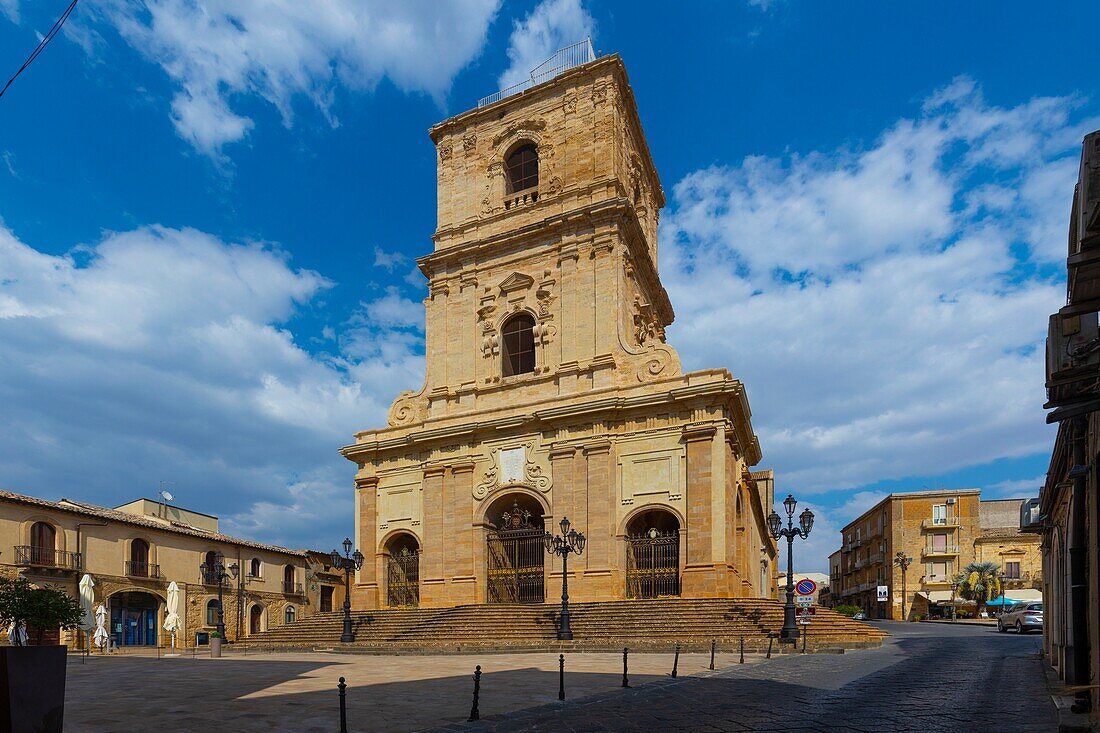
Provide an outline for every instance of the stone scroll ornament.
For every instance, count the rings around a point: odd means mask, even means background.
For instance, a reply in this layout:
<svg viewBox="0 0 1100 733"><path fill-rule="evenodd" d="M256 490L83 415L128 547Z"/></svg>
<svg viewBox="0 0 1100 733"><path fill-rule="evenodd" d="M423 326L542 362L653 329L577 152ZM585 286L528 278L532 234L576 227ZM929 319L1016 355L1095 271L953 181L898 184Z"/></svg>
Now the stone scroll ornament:
<svg viewBox="0 0 1100 733"><path fill-rule="evenodd" d="M519 486L530 488L546 494L552 487L551 477L546 474L541 466L529 459L534 443L528 443L521 446L493 450L490 455L490 466L486 469L483 480L473 488L473 496L480 501L498 489Z"/></svg>

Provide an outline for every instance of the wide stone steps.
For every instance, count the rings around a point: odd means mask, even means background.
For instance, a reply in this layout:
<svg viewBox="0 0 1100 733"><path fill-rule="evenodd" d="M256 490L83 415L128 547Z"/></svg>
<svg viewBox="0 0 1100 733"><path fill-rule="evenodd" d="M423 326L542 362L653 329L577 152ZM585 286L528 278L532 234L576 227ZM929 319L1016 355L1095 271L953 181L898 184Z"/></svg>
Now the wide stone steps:
<svg viewBox="0 0 1100 733"><path fill-rule="evenodd" d="M783 607L770 599L655 599L570 604L574 642L557 642L558 607L550 604L529 605L511 604L473 605L439 609L391 609L353 612L354 645L339 645L344 620L341 612L319 614L248 638L243 644L277 647L325 647L338 645L349 650L422 650L451 651L493 648L531 649L540 648L666 648L678 642L686 648L705 648L714 639L724 648L734 648L743 638L747 649L762 649L783 624ZM886 634L875 628L819 607L807 641L816 648L827 646L850 647L878 645Z"/></svg>

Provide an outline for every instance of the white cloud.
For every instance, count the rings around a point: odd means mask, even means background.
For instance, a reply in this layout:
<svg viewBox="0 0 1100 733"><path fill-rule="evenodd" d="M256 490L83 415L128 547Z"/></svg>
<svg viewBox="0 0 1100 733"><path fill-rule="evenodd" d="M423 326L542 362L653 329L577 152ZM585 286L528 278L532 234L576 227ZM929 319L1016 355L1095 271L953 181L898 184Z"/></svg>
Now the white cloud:
<svg viewBox="0 0 1100 733"><path fill-rule="evenodd" d="M1011 498L1026 498L1038 496L1039 491L1046 479L1045 473L1031 478L1014 480L1005 480L989 484L982 488L982 499Z"/></svg>
<svg viewBox="0 0 1100 733"><path fill-rule="evenodd" d="M386 408L399 390L418 386L423 367L419 342L388 337L389 332L361 319L352 329L374 346L367 354L311 355L298 346L284 324L332 283L316 273L292 268L284 253L259 243L232 244L195 230L152 227L108 235L98 244L61 257L42 254L0 226L0 343L0 398L5 418L0 425L0 474L7 489L38 495L66 496L117 504L153 489L159 480L173 480L180 505L221 513L228 528L295 545L326 543L349 532L351 467L335 451L363 426L384 424ZM387 295L383 305L366 304L387 313L395 299Z"/></svg>
<svg viewBox="0 0 1100 733"><path fill-rule="evenodd" d="M13 23L18 24L20 21L19 6L19 0L0 0L0 14L8 18Z"/></svg>
<svg viewBox="0 0 1100 733"><path fill-rule="evenodd" d="M381 248L376 246L374 249L374 265L385 269L391 273L395 267L408 263L408 257L399 251L386 251Z"/></svg>
<svg viewBox="0 0 1100 733"><path fill-rule="evenodd" d="M221 161L223 146L243 139L255 123L236 105L240 96L257 96L276 106L287 126L292 123L295 98L305 97L330 118L334 89L338 84L355 91L371 90L384 76L405 92L425 92L441 102L455 75L480 53L500 0L468 0L440 3L429 0L328 0L324 2L289 2L285 0L256 0L244 3L225 0L110 0L95 10L99 18L113 25L127 42L151 61L161 66L179 88L172 102L172 118L180 135L199 150Z"/></svg>
<svg viewBox="0 0 1100 733"><path fill-rule="evenodd" d="M594 35L594 20L579 0L543 0L523 21L515 21L507 52L510 66L499 78L499 85L503 89L529 78L532 70L560 49Z"/></svg>
<svg viewBox="0 0 1100 733"><path fill-rule="evenodd" d="M1011 108L990 106L970 80L960 79L930 97L917 118L898 120L867 148L795 154L783 160L751 156L737 165L700 170L676 184L662 231L662 275L678 314L669 336L690 368L726 365L746 383L766 464L778 468L780 485L801 493L846 490L886 479L937 474L1006 457L1026 456L1048 451L1052 435L1043 418L1043 344L1047 317L1065 298L1057 260L1064 257L1065 225L1082 134L1098 120L1070 120L1077 100L1040 98Z"/></svg>

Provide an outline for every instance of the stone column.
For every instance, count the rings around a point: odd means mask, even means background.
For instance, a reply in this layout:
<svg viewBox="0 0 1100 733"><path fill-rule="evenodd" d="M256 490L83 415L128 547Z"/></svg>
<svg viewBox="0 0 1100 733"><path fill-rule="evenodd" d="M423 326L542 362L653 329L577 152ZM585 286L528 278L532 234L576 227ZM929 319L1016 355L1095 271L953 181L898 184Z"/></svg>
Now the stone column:
<svg viewBox="0 0 1100 733"><path fill-rule="evenodd" d="M450 599L452 605L472 604L477 602L475 564L478 536L474 526L470 519L470 506L472 501L474 462L470 461L452 466L450 481L451 487L448 493L450 498L447 508L451 529L452 563L449 576L452 584Z"/></svg>
<svg viewBox="0 0 1100 733"><path fill-rule="evenodd" d="M380 607L382 600L379 595L380 559L377 532L377 495L378 477L368 475L361 475L356 477L356 491L357 513L359 518L358 537L359 547L366 559L361 569L353 579L351 591L351 604L354 609L375 609Z"/></svg>
<svg viewBox="0 0 1100 733"><path fill-rule="evenodd" d="M444 477L446 470L444 466L431 466L424 470L422 497L422 520L424 544L420 560L420 605L424 607L438 607L445 606L443 549L444 539Z"/></svg>
<svg viewBox="0 0 1100 733"><path fill-rule="evenodd" d="M682 597L716 597L718 589L713 556L713 519L714 503L712 498L713 475L712 446L717 430L712 426L688 426L683 433L687 459L687 470L685 503L688 528L682 588Z"/></svg>
<svg viewBox="0 0 1100 733"><path fill-rule="evenodd" d="M576 523L578 530L586 533L587 543L585 551L583 590L588 597L601 597L606 598L611 596L610 559L611 547L614 531L611 501L613 488L611 479L610 440L603 439L583 446L587 464L586 499L587 506L581 518L581 502L577 501L578 515Z"/></svg>

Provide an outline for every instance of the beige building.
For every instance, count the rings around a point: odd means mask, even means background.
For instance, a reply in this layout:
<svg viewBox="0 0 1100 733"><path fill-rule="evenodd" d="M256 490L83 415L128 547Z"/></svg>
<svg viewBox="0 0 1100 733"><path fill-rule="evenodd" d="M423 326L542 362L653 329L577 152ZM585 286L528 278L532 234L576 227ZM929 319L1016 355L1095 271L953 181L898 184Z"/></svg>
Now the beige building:
<svg viewBox="0 0 1100 733"><path fill-rule="evenodd" d="M946 612L953 603L960 608L964 606L952 585L957 574L972 561L994 561L1005 574L1007 589L1039 589L1042 576L1036 538L1019 531L1019 512L1023 499L981 501L979 489L945 489L891 494L842 529L842 549L830 556L830 600L834 605L849 604L861 607L870 617L902 619L902 599L904 595L906 618ZM912 560L905 573L895 559L899 551ZM886 600L879 600L879 587L886 587Z"/></svg>
<svg viewBox="0 0 1100 733"><path fill-rule="evenodd" d="M208 639L217 622L217 582L212 572L203 573L202 564L212 567L215 554L223 553L225 566L237 565L238 575L223 586L224 619L228 640L238 639L322 610L336 610L343 599L342 577L330 573L325 555L264 544L220 534L216 517L142 498L112 509L66 499L53 502L0 490L0 575L27 577L33 584L57 586L76 598L80 580L86 573L94 579L96 604L102 603L109 609L111 639L116 646L168 646L171 640L164 630L168 585L174 581L180 590L179 610L183 626L176 632L176 646L192 646ZM62 641L83 645L82 635L67 633Z"/></svg>
<svg viewBox="0 0 1100 733"><path fill-rule="evenodd" d="M615 54L580 64L541 84L443 121L429 130L437 155L438 218L433 251L417 261L429 284L426 310L426 373L423 388L397 396L385 427L361 432L340 452L356 464L356 542L368 558L353 590L356 609L415 604L435 607L488 602L551 602L560 588L560 559L552 565L541 537L565 516L588 538L583 554L569 560L571 597L582 600L679 595L690 597L774 596L775 546L764 525L773 499L773 475L749 470L762 458L743 384L723 368L683 373L678 355L664 337L674 313L657 271L658 213L665 200L622 60Z"/></svg>

